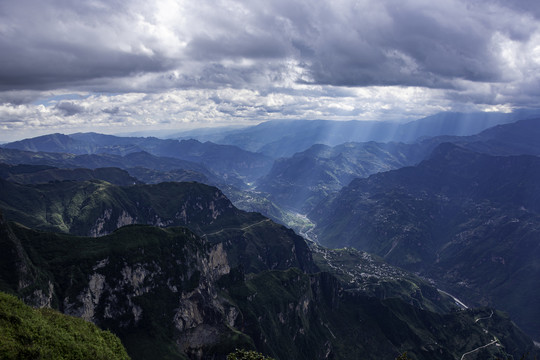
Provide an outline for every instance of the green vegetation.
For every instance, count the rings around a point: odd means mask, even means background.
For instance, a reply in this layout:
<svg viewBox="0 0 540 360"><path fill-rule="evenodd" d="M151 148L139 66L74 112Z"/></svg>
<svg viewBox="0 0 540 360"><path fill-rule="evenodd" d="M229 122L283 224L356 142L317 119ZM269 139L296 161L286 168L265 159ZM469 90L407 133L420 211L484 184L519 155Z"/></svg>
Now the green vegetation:
<svg viewBox="0 0 540 360"><path fill-rule="evenodd" d="M124 360L129 358L119 339L108 331L99 330L95 325L81 319L65 315L50 309L32 309L13 296L0 292L0 354L2 359L46 359L55 360L59 359L70 360L96 359L109 360L120 359Z"/></svg>
<svg viewBox="0 0 540 360"><path fill-rule="evenodd" d="M249 350L236 350L236 351L232 353L227 355L227 360L274 360L273 358L267 357L255 351Z"/></svg>
<svg viewBox="0 0 540 360"><path fill-rule="evenodd" d="M117 186L101 181L85 181L81 182L71 181L32 185L24 185L13 183L0 179L0 207L6 216L29 227L52 231L63 232L86 236L100 236L111 232L121 226L133 223L152 224L162 226L187 226L200 233L202 228L208 232L221 229L225 226L238 227L252 219L263 219L260 215L242 212L232 206L230 202L217 188L198 183L164 183L152 185L138 185L126 187Z"/></svg>
<svg viewBox="0 0 540 360"><path fill-rule="evenodd" d="M404 353L397 357L396 360L409 360L411 359L407 356L407 352L404 352Z"/></svg>

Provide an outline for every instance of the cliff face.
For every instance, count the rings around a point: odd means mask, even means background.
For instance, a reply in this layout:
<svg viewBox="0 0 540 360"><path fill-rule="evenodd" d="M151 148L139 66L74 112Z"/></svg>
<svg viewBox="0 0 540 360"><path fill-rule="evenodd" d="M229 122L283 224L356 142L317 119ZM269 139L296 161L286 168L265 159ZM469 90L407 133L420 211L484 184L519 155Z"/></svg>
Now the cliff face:
<svg viewBox="0 0 540 360"><path fill-rule="evenodd" d="M39 307L51 307L53 298L53 284L50 280L48 275L43 273L39 268L32 263L26 250L20 240L14 233L9 225L5 220L1 211L0 214L0 249L0 261L2 274L0 284L0 291L14 292L23 295L28 302L33 305Z"/></svg>
<svg viewBox="0 0 540 360"><path fill-rule="evenodd" d="M191 354L193 358L201 358L205 348L219 343L220 338L211 334L220 334L223 326L231 326L239 311L218 297L217 280L231 270L221 243L211 247L202 243L185 246L180 243L174 243L163 248L158 258L139 259L109 256L96 262L87 278L87 284L81 289L72 292L70 287L63 289L64 295L62 306L64 312L89 320L99 325L115 328L118 332L147 329L155 331L159 330L159 324L154 324L156 315L168 324L170 338L174 339L183 353ZM201 240L189 234L190 241L200 242ZM148 251L144 248L139 248L141 255ZM188 340L196 337L197 343Z"/></svg>
<svg viewBox="0 0 540 360"><path fill-rule="evenodd" d="M239 310L220 295L219 280L231 271L226 251L221 243L211 245L188 230L182 228L162 229L144 226L130 226L119 230L108 236L96 239L49 234L43 238L43 234L1 222L0 230L4 241L12 244L10 253L15 260L11 265L12 271L1 275L2 284L16 274L18 281L6 286L7 290L21 294L27 303L40 307L55 307L67 314L77 316L114 331L126 342L136 359L136 348L161 344L163 348L174 346L163 352L199 359L207 355L210 348L219 346L239 315ZM224 344L232 351L237 343ZM247 336L240 336L240 342L246 341ZM146 341L141 341L142 334L146 335ZM35 269L34 274L28 269Z"/></svg>
<svg viewBox="0 0 540 360"><path fill-rule="evenodd" d="M232 266L231 258L241 259L246 253L233 254L239 247L227 249L225 242L212 243L184 228L160 228L138 225L127 226L101 238L79 237L35 231L2 221L0 225L2 245L11 246L12 263L2 262L0 281L2 287L23 297L27 303L39 306L51 306L64 312L84 318L112 331L120 337L133 358L222 359L236 348L255 348L278 359L367 359L393 358L403 351L414 353L418 359L446 359L460 357L462 353L490 342L492 334L474 322L474 318L490 316L482 313L464 312L442 315L423 310L397 299L382 300L346 290L337 278L328 273L307 273L295 267L284 269L288 261L245 276L242 263ZM504 346L489 349L491 355L504 355L506 351L516 354L533 346L531 341L516 331L507 318L497 322L502 330L496 335ZM258 264L273 264L273 251L258 253L261 258ZM289 264L298 264L296 255ZM295 245L288 250L297 250Z"/></svg>

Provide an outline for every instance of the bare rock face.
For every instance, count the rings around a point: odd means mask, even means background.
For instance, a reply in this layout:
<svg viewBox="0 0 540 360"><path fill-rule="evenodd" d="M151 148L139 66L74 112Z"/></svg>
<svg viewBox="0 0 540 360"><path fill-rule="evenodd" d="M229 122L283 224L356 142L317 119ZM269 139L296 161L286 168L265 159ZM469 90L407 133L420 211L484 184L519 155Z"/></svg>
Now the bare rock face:
<svg viewBox="0 0 540 360"><path fill-rule="evenodd" d="M41 308L51 308L54 294L54 290L52 282L48 281L48 287L45 289L38 289L34 290L32 294L24 299L33 304L33 306Z"/></svg>
<svg viewBox="0 0 540 360"><path fill-rule="evenodd" d="M111 218L112 213L112 209L106 209L101 216L96 219L94 224L91 228L89 234L90 236L95 237L106 235L106 232L104 231L104 227L107 221L109 221Z"/></svg>
<svg viewBox="0 0 540 360"><path fill-rule="evenodd" d="M174 318L174 325L178 332L177 345L193 359L202 359L203 349L219 342L223 332L224 325L233 326L240 311L219 296L216 284L217 280L230 272L230 267L223 244L219 243L211 248L207 257L200 258L201 274L199 285L191 292L182 294Z"/></svg>
<svg viewBox="0 0 540 360"><path fill-rule="evenodd" d="M135 258L147 258L149 261L136 261L124 255L119 258L111 256L97 260L91 264L92 273L87 276L85 285L75 293L70 288L60 291L66 293L73 293L63 298L63 311L68 314L80 317L100 325L115 323L116 328L133 329L147 323L156 312L162 312L164 317L174 328L173 336L182 352L194 359L202 359L205 349L219 342L224 328L234 325L240 312L220 295L216 284L219 279L231 271L227 253L221 243L211 246L206 245L203 240L190 233L186 233L189 241L182 244L178 243L163 251L160 257L153 258L151 252L156 249L142 248L137 250ZM161 304L164 299L168 301L163 308L154 307L153 303Z"/></svg>
<svg viewBox="0 0 540 360"><path fill-rule="evenodd" d="M122 211L122 212L118 218L116 225L117 228L119 228L123 226L130 225L136 223L136 219L131 216L130 214L123 210Z"/></svg>
<svg viewBox="0 0 540 360"><path fill-rule="evenodd" d="M0 257L0 262L6 272L2 274L5 279L8 279L13 291L19 292L26 303L36 307L52 307L54 296L54 289L53 284L49 278L38 271L38 270L32 263L23 245L14 233L4 218L2 212L0 212L0 248L2 249Z"/></svg>

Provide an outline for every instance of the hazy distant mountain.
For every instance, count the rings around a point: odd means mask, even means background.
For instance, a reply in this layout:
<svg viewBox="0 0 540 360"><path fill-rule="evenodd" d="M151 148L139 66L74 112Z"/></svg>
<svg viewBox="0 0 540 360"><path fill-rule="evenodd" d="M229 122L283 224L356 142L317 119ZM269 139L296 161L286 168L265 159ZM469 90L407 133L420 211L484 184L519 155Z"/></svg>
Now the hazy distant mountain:
<svg viewBox="0 0 540 360"><path fill-rule="evenodd" d="M226 183L241 187L244 186L244 182L233 176L220 176L210 171L203 165L188 161L172 158L154 156L146 152L131 153L124 156L105 154L79 155L60 153L37 152L0 148L0 162L13 165L22 164L27 164L35 166L47 166L55 168L81 168L94 169L108 167L116 167L126 170L133 176L146 183L152 183L164 181L197 181L215 185L216 184Z"/></svg>
<svg viewBox="0 0 540 360"><path fill-rule="evenodd" d="M347 143L333 147L322 145L315 145L303 152L298 153L289 158L283 158L276 160L272 169L268 174L257 182L257 189L271 194L273 200L282 206L304 212L311 210L317 203L330 194L337 192L355 178L364 177L379 172L414 164L424 158L420 147L401 143L383 143L369 142L367 143Z"/></svg>
<svg viewBox="0 0 540 360"><path fill-rule="evenodd" d="M540 122L540 118L533 118L502 125L498 125L485 130L478 134L464 137L448 136L435 137L430 139L426 139L419 143L427 150L435 147L439 144L445 142L451 142L471 150L492 155L518 155L523 154L536 155L540 155Z"/></svg>
<svg viewBox="0 0 540 360"><path fill-rule="evenodd" d="M391 263L416 271L448 284L456 293L479 303L489 303L510 312L517 323L536 338L540 338L540 308L534 304L540 303L540 291L533 282L540 277L540 167L540 158L535 156L495 157L472 152L448 143L438 146L430 158L414 167L407 167L354 180L336 196L322 203L308 215L318 224L315 230L322 244L334 247L350 246L380 255Z"/></svg>
<svg viewBox="0 0 540 360"><path fill-rule="evenodd" d="M250 152L231 145L220 145L209 142L202 143L195 140L164 140L156 138L128 138L92 133L79 133L71 135L52 134L5 144L1 147L8 149L16 149L20 150L67 153L82 155L106 154L123 156L143 151L156 156L174 158L201 164L224 177L237 177L244 178L246 182L252 181L268 172L272 164L272 160L264 155Z"/></svg>
<svg viewBox="0 0 540 360"><path fill-rule="evenodd" d="M202 142L210 141L211 142L215 142L215 140L221 139L229 135L248 128L249 126L233 126L225 126L202 128L197 128L189 130L182 131L170 132L164 137L166 138L182 140L196 139ZM149 136L147 135L141 134L138 136Z"/></svg>
<svg viewBox="0 0 540 360"><path fill-rule="evenodd" d="M271 171L257 182L259 190L269 193L274 201L282 206L302 212L308 211L326 196L340 190L356 177L365 177L378 172L414 165L427 158L438 145L445 142L452 142L468 149L494 155L514 155L521 154L540 155L540 119L531 119L493 127L473 136L439 136L408 144L402 143L347 143L332 147L324 145L314 145L305 151L295 154L291 157L277 159Z"/></svg>
<svg viewBox="0 0 540 360"><path fill-rule="evenodd" d="M493 126L522 119L526 119L538 114L538 112L522 110L510 114L481 112L477 113L441 113L421 119L407 123L401 123L378 121L331 121L325 120L271 121L243 129L226 131L223 135L215 134L213 136L201 135L201 139L210 140L216 143L235 145L246 150L263 153L274 158L286 157L305 150L315 144L322 144L333 146L348 142L367 142L371 141L384 142L414 142L422 137L430 137L444 135L454 135L461 136L474 134ZM197 138L198 134L193 134L193 138Z"/></svg>

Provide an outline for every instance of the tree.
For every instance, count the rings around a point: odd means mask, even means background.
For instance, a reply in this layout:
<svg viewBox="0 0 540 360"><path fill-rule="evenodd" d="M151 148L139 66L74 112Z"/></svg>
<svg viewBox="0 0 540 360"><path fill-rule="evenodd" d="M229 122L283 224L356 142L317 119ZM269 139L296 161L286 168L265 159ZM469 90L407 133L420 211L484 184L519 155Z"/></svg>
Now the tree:
<svg viewBox="0 0 540 360"><path fill-rule="evenodd" d="M405 352L403 353L394 360L410 360L412 359L407 356L407 352Z"/></svg>
<svg viewBox="0 0 540 360"><path fill-rule="evenodd" d="M273 358L267 357L255 351L237 349L236 351L227 355L227 360L274 360Z"/></svg>

